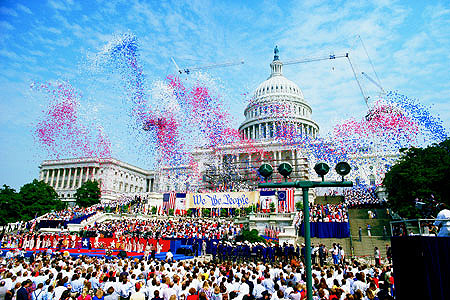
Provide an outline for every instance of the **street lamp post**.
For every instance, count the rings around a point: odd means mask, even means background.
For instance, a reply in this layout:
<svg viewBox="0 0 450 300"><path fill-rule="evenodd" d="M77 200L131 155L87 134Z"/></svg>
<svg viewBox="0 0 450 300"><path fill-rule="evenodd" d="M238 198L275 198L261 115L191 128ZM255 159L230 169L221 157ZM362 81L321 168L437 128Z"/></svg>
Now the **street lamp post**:
<svg viewBox="0 0 450 300"><path fill-rule="evenodd" d="M307 292L307 299L312 300L312 280L311 257L311 242L310 231L309 208L309 204L308 193L310 188L321 187L352 187L353 183L350 181L344 181L344 176L350 172L350 166L345 162L340 162L336 165L335 169L338 174L342 176L342 181L324 181L324 176L329 172L329 166L324 163L319 163L315 165L314 169L319 176L322 177L322 181L303 181L287 182L288 177L292 171L292 167L290 164L286 163L281 164L278 168L279 173L285 178L285 182L275 183L266 182L258 184L258 188L291 188L302 189L303 197L304 230L305 246L305 261ZM267 164L263 164L259 169L259 173L267 180L273 173L273 169L271 165Z"/></svg>

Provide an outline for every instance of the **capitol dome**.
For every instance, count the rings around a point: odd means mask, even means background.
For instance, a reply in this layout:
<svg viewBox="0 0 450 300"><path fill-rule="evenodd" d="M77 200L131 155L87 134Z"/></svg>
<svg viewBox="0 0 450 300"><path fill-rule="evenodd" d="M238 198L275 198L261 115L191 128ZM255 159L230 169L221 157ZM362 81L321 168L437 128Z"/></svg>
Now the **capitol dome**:
<svg viewBox="0 0 450 300"><path fill-rule="evenodd" d="M295 135L299 134L314 137L318 134L319 128L317 124L311 119L312 109L305 100L302 91L295 83L283 76L282 70L283 64L279 59L277 46L274 51L274 59L270 65L271 71L269 78L260 84L255 91L251 101L244 111L245 120L239 128L239 131L244 138L255 140L259 140L276 139L285 136L286 134Z"/></svg>

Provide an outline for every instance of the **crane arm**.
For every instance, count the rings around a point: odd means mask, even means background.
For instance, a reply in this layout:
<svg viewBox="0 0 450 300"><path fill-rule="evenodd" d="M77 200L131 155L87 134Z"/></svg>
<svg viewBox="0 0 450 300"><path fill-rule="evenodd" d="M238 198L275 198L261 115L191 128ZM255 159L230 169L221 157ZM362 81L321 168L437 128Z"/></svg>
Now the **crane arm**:
<svg viewBox="0 0 450 300"><path fill-rule="evenodd" d="M362 95L366 105L369 109L368 100L369 97L365 96L365 94L362 88L360 81L359 81L354 68L352 63L351 62L350 58L347 54L347 57L348 61L353 73L355 80L356 81Z"/></svg>
<svg viewBox="0 0 450 300"><path fill-rule="evenodd" d="M343 58L347 57L348 59L349 54L347 53L340 55L331 55L324 57L310 58L306 59L294 60L283 62L283 65L286 65L304 63L313 62L327 60L333 60L339 58Z"/></svg>
<svg viewBox="0 0 450 300"><path fill-rule="evenodd" d="M297 60L293 60L285 62L282 64L285 65L296 64L313 62L327 60L333 60L339 58L347 58L347 60L350 66L356 82L363 97L365 103L368 108L368 98L365 94L362 87L354 68L349 56L349 52L344 54L340 55L331 55L323 57L312 58Z"/></svg>
<svg viewBox="0 0 450 300"><path fill-rule="evenodd" d="M184 69L184 71L187 75L188 74L192 71L208 69L224 67L242 64L244 64L244 60L240 60L240 61L227 62L223 63L206 65L204 66L200 66L188 67Z"/></svg>
<svg viewBox="0 0 450 300"><path fill-rule="evenodd" d="M366 78L380 89L382 93L386 93L385 92L381 85L379 84L367 74L364 72L362 72L362 76L363 74Z"/></svg>
<svg viewBox="0 0 450 300"><path fill-rule="evenodd" d="M175 61L173 57L171 57L171 59L177 70L181 75L183 71L181 70Z"/></svg>

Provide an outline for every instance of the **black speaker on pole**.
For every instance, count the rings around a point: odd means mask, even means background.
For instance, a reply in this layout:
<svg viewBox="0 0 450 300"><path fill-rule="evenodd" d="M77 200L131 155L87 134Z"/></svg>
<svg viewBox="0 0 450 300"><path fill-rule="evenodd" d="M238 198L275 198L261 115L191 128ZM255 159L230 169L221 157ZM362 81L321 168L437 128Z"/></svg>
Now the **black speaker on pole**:
<svg viewBox="0 0 450 300"><path fill-rule="evenodd" d="M407 237L392 237L391 242L396 299L422 299L445 300L450 299L450 237L437 237L409 236Z"/></svg>

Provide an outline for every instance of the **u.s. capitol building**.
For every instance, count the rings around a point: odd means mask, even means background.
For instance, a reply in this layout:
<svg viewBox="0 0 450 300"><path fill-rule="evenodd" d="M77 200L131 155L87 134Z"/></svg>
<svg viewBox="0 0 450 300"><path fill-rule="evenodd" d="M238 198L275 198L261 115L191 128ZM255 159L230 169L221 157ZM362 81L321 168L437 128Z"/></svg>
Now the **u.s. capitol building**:
<svg viewBox="0 0 450 300"><path fill-rule="evenodd" d="M194 164L187 166L162 166L157 170L146 170L115 159L103 159L93 158L50 160L44 161L40 167L40 179L53 186L63 200L72 201L77 188L88 179L94 179L100 182L102 193L102 200L107 201L124 194L134 194L159 193L171 191L185 192L190 191L231 190L255 190L260 180L257 170L261 164L268 163L275 167L284 161L293 165L292 180L302 180L315 179L316 174L310 174L312 163L302 151L286 142L290 134L297 135L313 139L319 135L319 125L312 119L313 112L298 85L283 76L283 64L279 57L276 47L274 58L270 65L270 76L257 87L251 100L244 111L245 118L239 128L243 141L238 144L230 144L219 146L214 149L206 148L196 148L192 154ZM360 168L359 172L352 171L353 180L362 180L375 184L375 176L380 176L376 171L380 168L375 164L369 168ZM273 180L278 181L282 179L275 171ZM367 158L376 162L372 156Z"/></svg>

